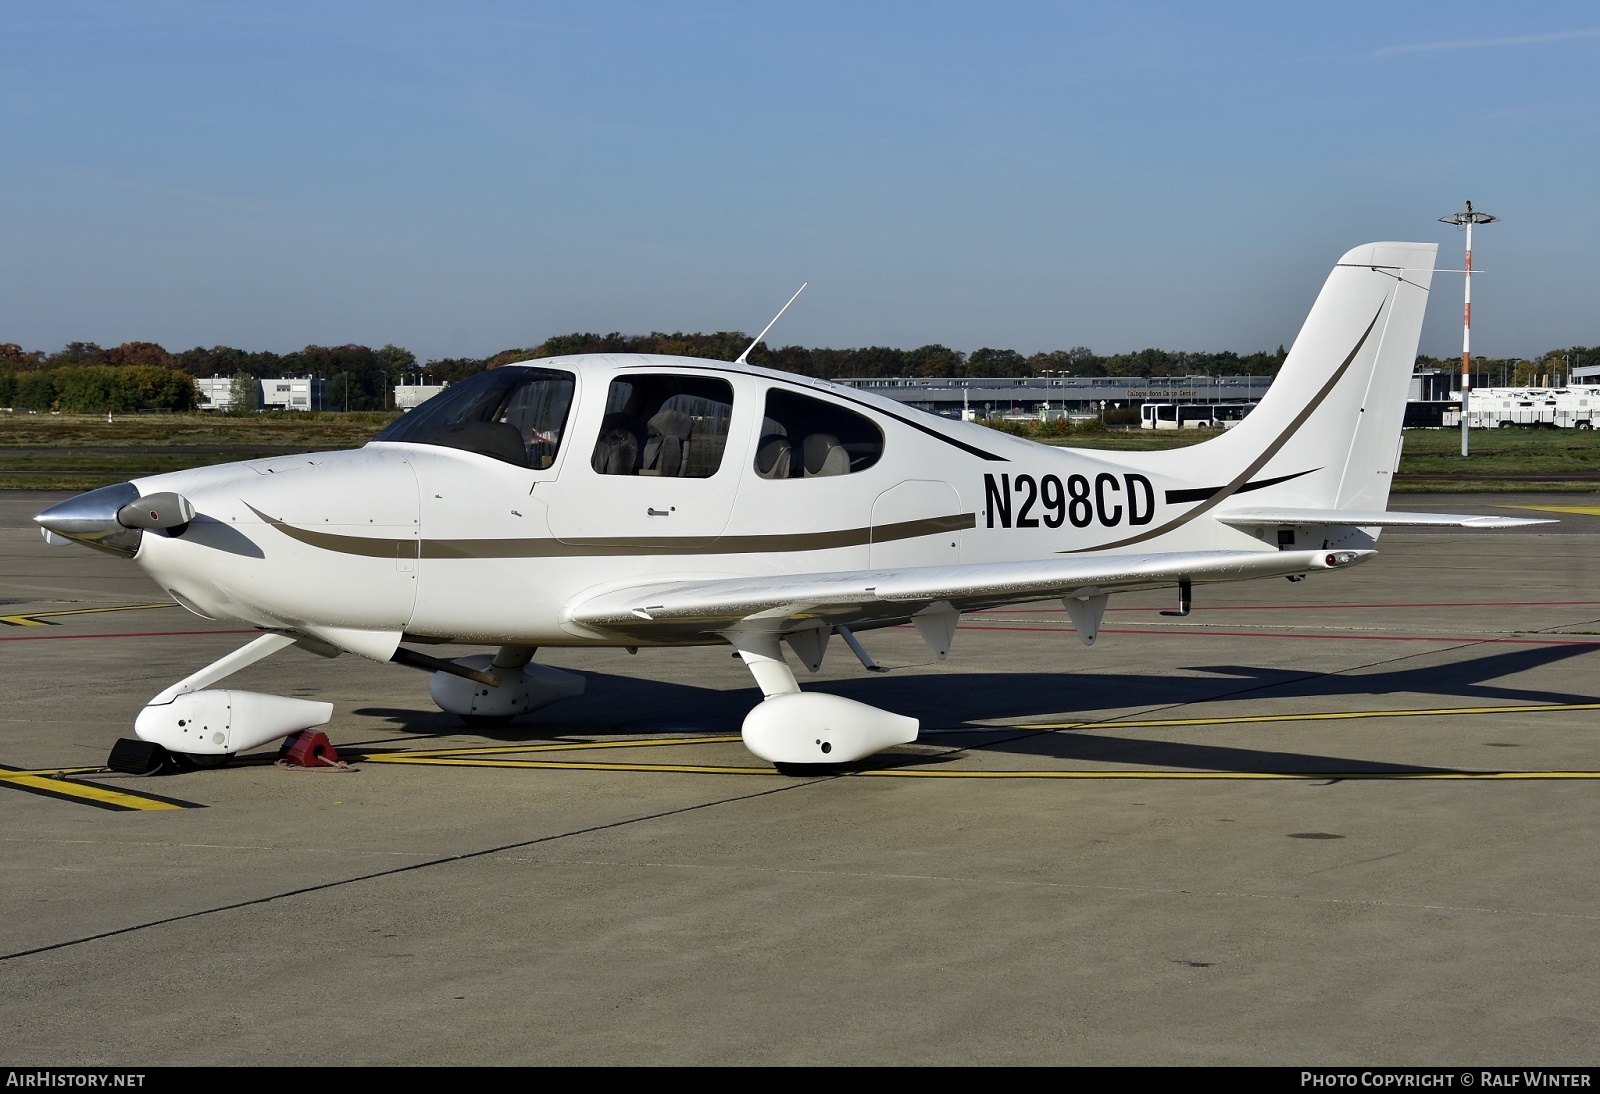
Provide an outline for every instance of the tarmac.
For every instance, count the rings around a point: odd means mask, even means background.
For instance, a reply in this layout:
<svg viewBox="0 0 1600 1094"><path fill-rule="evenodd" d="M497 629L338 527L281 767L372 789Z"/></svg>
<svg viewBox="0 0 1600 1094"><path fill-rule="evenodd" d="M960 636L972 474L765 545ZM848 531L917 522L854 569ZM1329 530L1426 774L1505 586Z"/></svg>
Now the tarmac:
<svg viewBox="0 0 1600 1094"><path fill-rule="evenodd" d="M803 684L921 718L923 737L856 770L797 778L778 774L741 748L737 727L760 693L727 649L541 651L539 660L585 674L588 693L493 731L466 730L431 705L425 672L288 650L228 679L227 686L333 701L329 735L355 771L282 770L271 747L216 769L142 778L105 772L106 755L148 697L251 637L170 605L130 562L76 547L48 548L27 518L64 494L0 492L0 1064L25 1066L695 1064L1595 1065L1600 1035L1600 495L1403 495L1393 508L1559 517L1561 524L1500 533L1390 530L1375 561L1343 573L1198 588L1191 616L1169 617L1176 593L1116 597L1093 649L1079 643L1058 603L967 615L944 665L906 628L862 636L888 674L866 674L840 641Z"/></svg>

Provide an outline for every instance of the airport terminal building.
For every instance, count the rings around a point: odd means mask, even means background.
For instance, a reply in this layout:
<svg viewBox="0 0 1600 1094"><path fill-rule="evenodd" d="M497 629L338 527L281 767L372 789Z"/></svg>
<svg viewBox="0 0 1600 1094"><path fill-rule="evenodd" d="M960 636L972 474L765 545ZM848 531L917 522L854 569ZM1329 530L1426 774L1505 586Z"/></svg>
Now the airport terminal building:
<svg viewBox="0 0 1600 1094"><path fill-rule="evenodd" d="M1103 377L843 378L839 384L891 398L917 408L951 418L1027 417L1031 418L1092 417L1111 409L1135 408L1147 402L1254 404L1264 395L1273 377L1263 376Z"/></svg>
<svg viewBox="0 0 1600 1094"><path fill-rule="evenodd" d="M1264 396L1273 379L1270 375L1141 377L859 377L838 379L838 384L883 396L951 419L1097 417L1105 411L1139 407L1147 403L1253 405ZM256 381L258 405L264 408L324 410L326 380L310 377L260 379ZM1413 375L1409 401L1449 403L1454 373L1432 371ZM227 410L232 405L232 377L197 377L201 409ZM398 383L392 386L395 407L406 412L444 390L447 384Z"/></svg>
<svg viewBox="0 0 1600 1094"><path fill-rule="evenodd" d="M1117 377L846 378L835 381L842 385L878 394L942 416L958 419L1001 417L1022 418L1095 417L1108 410L1139 407L1147 403L1253 405L1264 396L1274 377L1263 375L1227 376ZM1450 404L1455 374L1445 370L1427 370L1413 374L1407 402ZM1408 424L1433 424L1437 421Z"/></svg>

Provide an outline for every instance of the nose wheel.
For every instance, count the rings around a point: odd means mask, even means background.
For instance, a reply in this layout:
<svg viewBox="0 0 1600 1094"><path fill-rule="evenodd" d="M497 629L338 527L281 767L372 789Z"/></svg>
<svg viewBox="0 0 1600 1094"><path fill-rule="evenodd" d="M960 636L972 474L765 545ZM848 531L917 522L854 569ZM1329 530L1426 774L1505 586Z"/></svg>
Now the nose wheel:
<svg viewBox="0 0 1600 1094"><path fill-rule="evenodd" d="M219 754L170 753L175 764L180 770L207 770L223 767L233 759L236 753L229 753Z"/></svg>

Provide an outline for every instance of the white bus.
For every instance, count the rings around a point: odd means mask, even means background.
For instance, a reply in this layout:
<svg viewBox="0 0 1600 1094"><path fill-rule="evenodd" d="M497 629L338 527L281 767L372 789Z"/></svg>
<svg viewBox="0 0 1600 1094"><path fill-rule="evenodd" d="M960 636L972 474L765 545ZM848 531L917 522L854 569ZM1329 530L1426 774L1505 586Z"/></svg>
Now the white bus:
<svg viewBox="0 0 1600 1094"><path fill-rule="evenodd" d="M1157 403L1142 403L1140 428L1151 429L1178 429L1183 428L1226 429L1231 428L1244 418L1256 403L1188 404Z"/></svg>

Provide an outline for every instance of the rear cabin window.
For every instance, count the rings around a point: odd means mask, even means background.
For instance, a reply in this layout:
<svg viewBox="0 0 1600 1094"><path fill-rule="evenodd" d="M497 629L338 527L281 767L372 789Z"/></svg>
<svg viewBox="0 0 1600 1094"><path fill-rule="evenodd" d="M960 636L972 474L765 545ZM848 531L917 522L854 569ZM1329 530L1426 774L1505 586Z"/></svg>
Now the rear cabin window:
<svg viewBox="0 0 1600 1094"><path fill-rule="evenodd" d="M591 458L591 466L599 474L697 478L710 478L721 466L727 442L733 404L732 386L725 380L708 377L642 373L612 380L605 412Z"/></svg>
<svg viewBox="0 0 1600 1094"><path fill-rule="evenodd" d="M470 451L516 465L541 471L554 465L574 393L574 378L570 373L542 368L507 366L486 371L452 386L383 429L372 440L428 444Z"/></svg>
<svg viewBox="0 0 1600 1094"><path fill-rule="evenodd" d="M880 460L885 442L881 429L867 417L830 402L775 388L768 390L761 436L757 446L754 469L759 477L769 479L810 478L844 475L865 470Z"/></svg>

